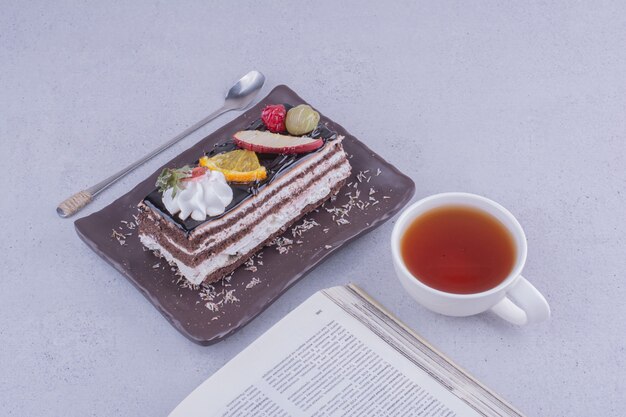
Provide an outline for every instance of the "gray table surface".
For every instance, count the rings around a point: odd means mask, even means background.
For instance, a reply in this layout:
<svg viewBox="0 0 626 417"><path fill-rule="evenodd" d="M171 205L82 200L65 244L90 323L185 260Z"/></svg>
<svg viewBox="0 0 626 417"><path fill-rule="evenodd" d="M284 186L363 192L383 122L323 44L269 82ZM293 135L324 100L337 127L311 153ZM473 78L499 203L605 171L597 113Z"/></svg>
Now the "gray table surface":
<svg viewBox="0 0 626 417"><path fill-rule="evenodd" d="M195 387L316 290L352 281L359 284L435 345L530 416L625 416L626 274L626 8L623 2L481 2L403 2L395 4L350 2L203 2L19 2L0 2L0 171L3 175L0 301L0 416L164 416ZM263 94L279 83L288 85L414 179L418 198L439 192L458 190L487 195L511 209L525 228L530 246L525 275L545 294L554 311L551 321L518 329L489 314L462 319L439 316L418 306L403 292L394 275L388 243L393 220L342 250L289 291L257 319L229 339L210 347L196 346L176 332L125 279L95 255L75 235L72 221L58 218L54 210L59 200L115 171L217 107L228 85L252 68L263 71L268 78ZM153 171L156 167L236 115L230 113L114 186L87 209L86 213L102 208Z"/></svg>

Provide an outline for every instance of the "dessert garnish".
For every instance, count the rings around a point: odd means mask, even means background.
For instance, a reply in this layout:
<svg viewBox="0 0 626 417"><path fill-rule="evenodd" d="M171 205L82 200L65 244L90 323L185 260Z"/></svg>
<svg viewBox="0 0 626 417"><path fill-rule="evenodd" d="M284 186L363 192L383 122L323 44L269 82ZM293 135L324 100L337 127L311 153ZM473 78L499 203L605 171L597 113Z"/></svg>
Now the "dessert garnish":
<svg viewBox="0 0 626 417"><path fill-rule="evenodd" d="M286 129L291 135L300 136L309 133L315 129L319 123L320 117L319 113L311 108L309 105L302 104L290 109L287 113L285 124Z"/></svg>
<svg viewBox="0 0 626 417"><path fill-rule="evenodd" d="M191 172L189 176L182 179L182 181L187 181L192 180L196 178L198 178L202 176L206 173L207 169L206 167L199 166L191 169Z"/></svg>
<svg viewBox="0 0 626 417"><path fill-rule="evenodd" d="M193 168L188 165L186 165L180 168L164 168L160 174L157 179L156 185L161 193L163 193L170 188L172 191L172 196L175 196L180 189L181 189L180 184L182 180L186 178L191 177Z"/></svg>
<svg viewBox="0 0 626 417"><path fill-rule="evenodd" d="M232 182L243 183L264 180L267 176L266 168L260 165L258 157L255 152L243 149L223 153L210 157L205 156L199 159L199 163L201 167L205 167L213 171L218 171L224 174L227 181Z"/></svg>
<svg viewBox="0 0 626 417"><path fill-rule="evenodd" d="M216 216L222 214L233 199L233 193L224 176L221 172L209 170L205 167L194 167L185 166L181 168L173 169L165 168L157 180L157 186L162 193L162 202L171 215L178 214L179 219L186 220L189 216L196 221L204 221L209 216Z"/></svg>
<svg viewBox="0 0 626 417"><path fill-rule="evenodd" d="M287 113L285 106L281 104L276 105L267 105L262 111L261 118L263 122L269 131L274 132L285 132L285 121Z"/></svg>
<svg viewBox="0 0 626 417"><path fill-rule="evenodd" d="M248 130L236 132L233 136L235 144L241 148L261 153L282 154L299 154L313 151L323 146L324 142L322 138L300 137L291 136L274 133L266 131Z"/></svg>

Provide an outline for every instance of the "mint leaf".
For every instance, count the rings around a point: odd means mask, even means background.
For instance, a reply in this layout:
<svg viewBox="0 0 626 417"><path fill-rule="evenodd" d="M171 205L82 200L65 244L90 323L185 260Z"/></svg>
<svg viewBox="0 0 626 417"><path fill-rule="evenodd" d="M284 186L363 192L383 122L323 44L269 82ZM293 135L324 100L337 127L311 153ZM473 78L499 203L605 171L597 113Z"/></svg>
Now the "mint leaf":
<svg viewBox="0 0 626 417"><path fill-rule="evenodd" d="M180 168L164 168L160 175L158 177L155 185L156 185L161 193L163 193L169 189L172 189L172 196L173 198L180 189L180 181L191 176L192 168L187 165Z"/></svg>

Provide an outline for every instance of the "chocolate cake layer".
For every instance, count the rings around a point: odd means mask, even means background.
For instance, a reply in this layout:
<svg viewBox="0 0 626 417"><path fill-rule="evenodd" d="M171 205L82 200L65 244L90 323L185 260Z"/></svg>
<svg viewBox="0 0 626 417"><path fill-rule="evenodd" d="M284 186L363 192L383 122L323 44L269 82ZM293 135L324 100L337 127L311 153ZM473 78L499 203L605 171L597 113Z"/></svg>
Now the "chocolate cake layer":
<svg viewBox="0 0 626 417"><path fill-rule="evenodd" d="M258 195L244 202L235 210L222 217L205 222L205 224L198 226L189 234L185 233L171 220L149 202L145 201L140 204L140 228L156 223L160 229L159 233L170 237L176 244L189 253L202 250L213 249L211 246L226 240L219 232L227 230L236 225L243 229L242 219L257 209L265 207L269 199L279 193L290 194L286 188L291 183L299 180L313 171L323 171L319 166L333 158L335 162L348 161L341 143L341 139L327 143L322 151L314 154L309 159L305 160L261 191Z"/></svg>
<svg viewBox="0 0 626 417"><path fill-rule="evenodd" d="M231 273L246 262L251 257L262 248L272 243L274 240L308 213L312 212L323 204L329 197L327 197L317 201L317 202L310 204L301 211L300 212L297 218L286 224L280 229L247 253L238 257L238 259L228 266L221 268L208 275L203 279L202 283L209 284L218 281ZM345 184L346 180L345 179L334 187L334 188L329 196L336 195ZM177 263L168 261L172 266L177 267ZM164 255L163 250L156 250L162 255Z"/></svg>
<svg viewBox="0 0 626 417"><path fill-rule="evenodd" d="M207 253L214 254L221 252L234 243L240 240L249 232L248 228L239 227L232 229L235 231L225 239L210 246L200 251L195 251L191 253L178 245L174 244L181 242L177 240L173 242L170 240L171 236L163 233L162 224L152 221L149 208L144 205L139 216L140 221L143 225L140 233L153 236L159 245L164 249L169 252L177 259L186 265L192 267L196 267L205 260ZM281 201L280 205L273 205L265 215L274 215L280 208L280 206L288 205L303 194L307 192L309 188L302 188L289 195L287 199ZM340 169L347 162L344 157L341 160L330 167L329 171ZM326 173L319 173L312 178L312 182L319 181L323 178ZM249 226L253 229L265 218L260 218ZM190 240L184 239L185 243Z"/></svg>
<svg viewBox="0 0 626 417"><path fill-rule="evenodd" d="M159 209L148 202L140 203L139 236L145 247L157 251L169 262L176 266L184 277L194 284L215 281L230 273L266 244L305 214L319 206L341 187L350 173L351 168L340 140L329 142L319 151L292 167L254 196L241 203L238 208L219 218L211 219L188 233L166 217Z"/></svg>

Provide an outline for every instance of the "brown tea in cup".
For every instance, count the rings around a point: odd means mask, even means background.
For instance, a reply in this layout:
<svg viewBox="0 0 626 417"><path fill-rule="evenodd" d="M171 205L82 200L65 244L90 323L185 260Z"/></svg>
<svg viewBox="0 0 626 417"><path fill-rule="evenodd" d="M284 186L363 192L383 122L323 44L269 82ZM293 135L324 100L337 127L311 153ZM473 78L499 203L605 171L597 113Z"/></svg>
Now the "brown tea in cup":
<svg viewBox="0 0 626 417"><path fill-rule="evenodd" d="M465 206L443 206L428 211L415 218L405 231L401 240L401 252L404 263L414 277L429 287L449 293L468 294L484 292L499 285L511 272L516 260L516 248L514 240L508 229L495 217L479 209Z"/></svg>

